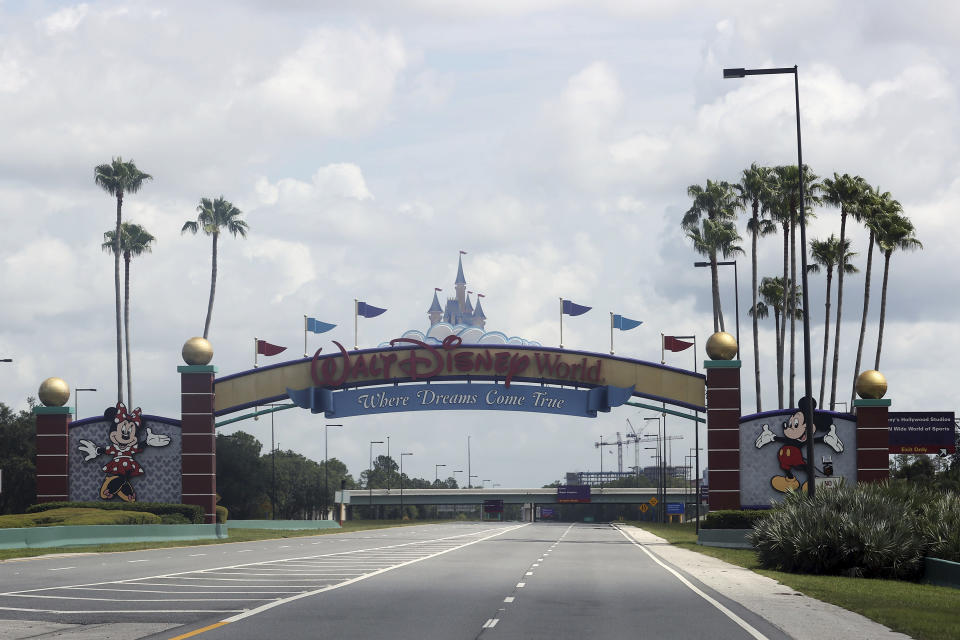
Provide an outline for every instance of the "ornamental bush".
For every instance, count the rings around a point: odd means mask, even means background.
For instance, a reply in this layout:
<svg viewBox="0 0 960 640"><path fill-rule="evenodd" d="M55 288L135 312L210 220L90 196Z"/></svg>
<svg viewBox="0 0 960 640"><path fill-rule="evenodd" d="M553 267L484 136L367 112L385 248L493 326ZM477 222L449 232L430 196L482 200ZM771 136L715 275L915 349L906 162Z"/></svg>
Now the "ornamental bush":
<svg viewBox="0 0 960 640"><path fill-rule="evenodd" d="M26 513L33 513L67 507L133 511L151 513L161 517L177 514L183 517L187 523L203 524L204 514L202 507L195 505L168 503L130 502L108 502L104 501L72 502L62 501L34 504L27 508Z"/></svg>
<svg viewBox="0 0 960 640"><path fill-rule="evenodd" d="M934 558L956 562L960 562L960 496L956 493L946 493L932 499L921 507L922 520L921 525L923 535L928 545L928 556Z"/></svg>
<svg viewBox="0 0 960 640"><path fill-rule="evenodd" d="M718 510L709 512L706 516L700 528L709 529L751 529L757 521L764 517L769 512L766 510Z"/></svg>
<svg viewBox="0 0 960 640"><path fill-rule="evenodd" d="M757 550L759 562L766 568L802 573L905 579L916 579L921 575L923 559L928 547L923 525L925 521L923 501L928 497L894 483L842 485L837 488L817 491L812 501L805 493L796 492L789 494L764 517L756 523L748 538Z"/></svg>

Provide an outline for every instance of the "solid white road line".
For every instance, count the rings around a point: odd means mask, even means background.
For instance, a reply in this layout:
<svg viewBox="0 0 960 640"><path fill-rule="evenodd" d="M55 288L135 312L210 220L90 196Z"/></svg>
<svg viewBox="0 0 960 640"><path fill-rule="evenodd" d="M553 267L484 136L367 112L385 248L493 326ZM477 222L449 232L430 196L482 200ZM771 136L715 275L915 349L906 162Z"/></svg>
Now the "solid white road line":
<svg viewBox="0 0 960 640"><path fill-rule="evenodd" d="M643 545L639 543L635 540L619 527L615 527L625 538L649 556L653 561L672 574L683 584L716 608L731 620L746 631L749 635L757 640L769 640L767 637L722 604L704 592L693 584L678 572L664 563L654 554Z"/></svg>

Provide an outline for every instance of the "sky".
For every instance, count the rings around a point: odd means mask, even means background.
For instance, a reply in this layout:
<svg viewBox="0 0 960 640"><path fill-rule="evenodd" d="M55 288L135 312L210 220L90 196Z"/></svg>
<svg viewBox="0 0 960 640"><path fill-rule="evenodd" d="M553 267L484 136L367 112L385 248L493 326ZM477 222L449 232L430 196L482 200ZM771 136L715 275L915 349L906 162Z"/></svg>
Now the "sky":
<svg viewBox="0 0 960 640"><path fill-rule="evenodd" d="M722 79L723 67L798 67L804 161L819 177L855 173L900 201L924 250L892 255L881 366L895 411L955 410L960 277L954 220L960 207L958 96L960 6L950 2L680 2L536 0L373 0L351 3L299 0L192 3L0 1L0 359L0 401L20 410L50 375L81 388L79 417L100 414L116 397L113 259L99 247L116 216L115 201L94 184L94 167L122 155L154 178L124 200L123 219L141 224L157 237L153 251L132 261L131 324L134 404L151 414L178 416L180 346L202 332L210 285L210 238L179 233L203 197L223 196L239 207L250 228L247 238L222 237L210 339L220 376L251 368L254 336L290 348L271 362L300 356L304 314L339 326L310 340L310 350L353 341L353 299L389 309L386 314L359 322L359 346L372 347L412 329L426 330L434 286L451 296L460 249L469 290L482 293L488 328L557 347L559 296L594 309L564 322L564 346L601 353L609 351L609 311L645 322L614 337L617 355L659 362L661 334L698 336L698 353L667 354L669 366L702 368L704 342L712 332L709 275L680 228L689 185L738 178L749 165L796 164L793 76ZM489 486L540 486L578 471L617 468L616 448L594 445L650 424L650 411L624 407L594 419L493 412L426 412L352 418L329 434L329 455L344 460L355 477L367 467L371 440L391 440L391 455L411 451L403 471L426 478L468 468ZM845 279L838 395L849 401L862 310L867 234L855 223L847 223L860 273ZM738 258L743 407L754 410L749 244L743 211L738 222L747 254ZM319 460L324 457L323 418L291 409L274 417L277 445ZM825 280L811 275L809 294L814 393L819 391ZM759 323L762 408L776 408L773 318ZM873 368L883 259L875 254L862 369ZM781 270L781 238L773 235L759 241L759 274L773 276ZM839 210L823 205L807 229L811 240L839 233ZM694 447L692 425L668 418L675 465ZM720 286L729 332L735 327L733 273L722 267ZM224 426L251 432L270 449L270 420ZM635 464L635 450L624 447L624 468ZM802 359L797 368L797 396L802 395ZM651 465L650 451L639 450L640 465Z"/></svg>

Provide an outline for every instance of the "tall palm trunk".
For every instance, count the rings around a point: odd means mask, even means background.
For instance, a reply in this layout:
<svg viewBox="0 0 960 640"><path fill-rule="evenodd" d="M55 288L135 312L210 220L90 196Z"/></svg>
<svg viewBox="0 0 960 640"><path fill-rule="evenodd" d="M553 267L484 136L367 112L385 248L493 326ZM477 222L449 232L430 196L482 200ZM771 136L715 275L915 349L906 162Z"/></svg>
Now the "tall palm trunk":
<svg viewBox="0 0 960 640"><path fill-rule="evenodd" d="M712 288L714 308L714 330L725 331L725 330L719 291L718 268L715 249L712 248L710 257Z"/></svg>
<svg viewBox="0 0 960 640"><path fill-rule="evenodd" d="M115 280L115 306L117 373L117 399L118 403L123 401L123 372L121 326L121 301L120 278L120 240L122 216L122 190L117 195L116 224L114 238Z"/></svg>
<svg viewBox="0 0 960 640"><path fill-rule="evenodd" d="M830 411L834 410L835 406L839 353L839 347L843 294L843 281L844 277L846 260L845 227L847 214L845 208L841 206L841 217L840 244L841 250L838 268L838 300L836 314L834 349L832 369L832 375L830 401Z"/></svg>
<svg viewBox="0 0 960 640"><path fill-rule="evenodd" d="M874 369L879 370L881 352L885 319L885 311L889 268L889 264L892 253L892 249L884 252L884 271L882 287L880 316L879 323L877 349Z"/></svg>
<svg viewBox="0 0 960 640"><path fill-rule="evenodd" d="M823 407L824 396L826 383L826 372L829 347L829 338L830 332L829 328L830 320L830 301L833 271L832 266L828 266L826 276L826 293L825 312L824 335L824 342L822 358L822 367L820 391L818 406Z"/></svg>
<svg viewBox="0 0 960 640"><path fill-rule="evenodd" d="M757 250L759 230L758 201L754 199L753 206L752 262L752 305L751 309L757 309L757 296L758 292L757 273ZM758 323L757 314L753 312L753 341L755 380L756 410L758 414L762 411L759 354L758 331Z"/></svg>
<svg viewBox="0 0 960 640"><path fill-rule="evenodd" d="M790 352L789 375L789 407L795 408L795 328L797 299L796 290L796 219L793 206L791 207L790 224L790 267L789 294L790 308L784 312L789 313L790 325Z"/></svg>
<svg viewBox="0 0 960 640"><path fill-rule="evenodd" d="M864 295L862 317L853 381L851 392L850 406L853 406L855 395L856 380L860 372L860 368L869 306L870 286L872 263L872 251L874 246L875 236L872 230L869 235L867 262L865 276Z"/></svg>
<svg viewBox="0 0 960 640"><path fill-rule="evenodd" d="M780 314L774 306L775 332L778 366L782 365L783 353L783 346L778 337L780 332ZM782 377L778 377L778 394L779 406L783 408L783 390Z"/></svg>
<svg viewBox="0 0 960 640"><path fill-rule="evenodd" d="M788 265L789 267L789 245L790 223L788 219L783 224L784 241L783 256L783 303L781 309L784 315L784 321L779 331L780 341L780 353L778 365L778 384L780 389L779 398L779 408L784 409L784 395L783 391L784 383L785 353L786 323L786 315L789 309L789 302L788 298L790 289L790 283Z"/></svg>
<svg viewBox="0 0 960 640"><path fill-rule="evenodd" d="M214 301L217 275L217 253L218 233L212 233L212 269L210 294L203 336L205 340L208 337Z"/></svg>
<svg viewBox="0 0 960 640"><path fill-rule="evenodd" d="M127 392L127 406L132 410L133 406L132 395L132 384L131 369L129 317L130 317L130 307L129 303L130 293L130 271L131 255L129 251L124 251L124 331L126 362Z"/></svg>

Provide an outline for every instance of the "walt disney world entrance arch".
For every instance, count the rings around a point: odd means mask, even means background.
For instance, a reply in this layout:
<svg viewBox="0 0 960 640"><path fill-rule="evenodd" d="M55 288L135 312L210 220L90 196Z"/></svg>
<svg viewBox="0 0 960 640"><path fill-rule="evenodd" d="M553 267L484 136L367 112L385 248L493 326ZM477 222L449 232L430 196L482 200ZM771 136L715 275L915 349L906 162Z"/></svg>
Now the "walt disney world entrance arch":
<svg viewBox="0 0 960 640"><path fill-rule="evenodd" d="M528 346L463 344L458 336L449 336L438 346L408 338L394 339L389 347L350 351L335 341L337 351L325 354L319 349L313 357L267 366L214 379L216 368L210 365L212 349L207 341L194 337L184 345L183 356L188 365L177 368L182 377L183 501L204 506L207 513L212 513L215 499L215 426L252 416L228 417L232 414L289 398L294 404L330 419L382 413L431 410L502 410L591 417L627 402L634 396L696 412L705 412L705 376L694 372L627 358L580 351ZM681 411L639 404L648 408L693 417ZM739 418L739 390L736 405Z"/></svg>

